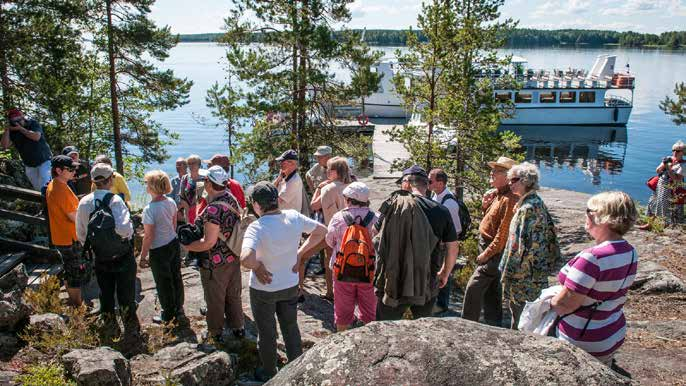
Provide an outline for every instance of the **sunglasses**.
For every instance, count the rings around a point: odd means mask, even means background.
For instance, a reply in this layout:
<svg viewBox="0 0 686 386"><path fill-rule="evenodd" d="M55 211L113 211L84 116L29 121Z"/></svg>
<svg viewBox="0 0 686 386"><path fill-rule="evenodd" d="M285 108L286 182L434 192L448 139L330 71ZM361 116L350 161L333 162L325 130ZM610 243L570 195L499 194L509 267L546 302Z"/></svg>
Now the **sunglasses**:
<svg viewBox="0 0 686 386"><path fill-rule="evenodd" d="M77 169L74 167L63 167L60 169L72 172L73 172Z"/></svg>
<svg viewBox="0 0 686 386"><path fill-rule="evenodd" d="M514 184L520 181L522 179L517 177L515 178L513 178L509 180L510 185L511 184Z"/></svg>
<svg viewBox="0 0 686 386"><path fill-rule="evenodd" d="M589 208L586 209L586 213L590 218L590 215L594 212L596 211Z"/></svg>

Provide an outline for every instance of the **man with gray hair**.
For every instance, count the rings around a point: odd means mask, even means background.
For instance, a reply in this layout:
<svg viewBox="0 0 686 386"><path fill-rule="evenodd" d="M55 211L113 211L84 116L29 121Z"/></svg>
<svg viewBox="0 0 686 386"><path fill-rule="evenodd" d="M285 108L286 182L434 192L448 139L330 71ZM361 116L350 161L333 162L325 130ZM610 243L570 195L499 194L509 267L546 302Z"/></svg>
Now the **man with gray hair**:
<svg viewBox="0 0 686 386"><path fill-rule="evenodd" d="M327 162L332 156L332 148L328 146L319 146L314 154L313 154L317 160L317 163L310 168L306 174L306 181L310 192L313 193L318 186L327 179Z"/></svg>
<svg viewBox="0 0 686 386"><path fill-rule="evenodd" d="M450 213L447 208L427 197L429 180L426 171L417 165L405 170L397 183L401 185L401 189L395 192L380 207L380 220L374 225L379 234L375 239L378 246L376 274L374 282L378 299L376 316L378 320L400 320L407 309L411 310L413 319L424 317L430 317L440 288L446 284L455 262L458 249L458 239ZM444 243L447 251L444 259L440 249L440 243Z"/></svg>

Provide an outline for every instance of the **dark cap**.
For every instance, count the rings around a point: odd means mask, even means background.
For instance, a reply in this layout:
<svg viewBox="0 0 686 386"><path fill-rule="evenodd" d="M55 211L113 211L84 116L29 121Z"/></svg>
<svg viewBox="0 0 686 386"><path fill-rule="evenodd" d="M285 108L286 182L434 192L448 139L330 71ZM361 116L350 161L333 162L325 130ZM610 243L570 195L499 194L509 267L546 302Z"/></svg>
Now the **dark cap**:
<svg viewBox="0 0 686 386"><path fill-rule="evenodd" d="M401 184L404 177L410 175L422 176L423 177L428 179L428 175L426 171L421 167L415 164L411 166L411 167L404 170L401 177L396 181L396 184Z"/></svg>
<svg viewBox="0 0 686 386"><path fill-rule="evenodd" d="M79 153L78 149L74 146L68 146L64 148L62 152L62 155L68 156L73 153Z"/></svg>
<svg viewBox="0 0 686 386"><path fill-rule="evenodd" d="M298 155L296 151L291 149L284 152L278 157L276 159L277 162L281 162L285 160L293 160L297 161L298 159Z"/></svg>
<svg viewBox="0 0 686 386"><path fill-rule="evenodd" d="M278 191L275 186L271 183L266 181L261 181L254 185L250 196L253 201L258 203L262 207L270 205L278 202Z"/></svg>
<svg viewBox="0 0 686 386"><path fill-rule="evenodd" d="M58 156L54 156L51 160L51 167L55 168L56 167L62 168L77 167L79 164L75 162L69 157L65 155L56 155Z"/></svg>

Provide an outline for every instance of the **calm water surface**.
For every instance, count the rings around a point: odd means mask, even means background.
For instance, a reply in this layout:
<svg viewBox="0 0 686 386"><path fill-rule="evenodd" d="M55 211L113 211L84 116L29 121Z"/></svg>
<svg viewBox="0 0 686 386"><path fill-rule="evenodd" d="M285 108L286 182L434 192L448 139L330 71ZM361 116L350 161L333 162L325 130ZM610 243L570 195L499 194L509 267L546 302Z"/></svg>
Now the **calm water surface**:
<svg viewBox="0 0 686 386"><path fill-rule="evenodd" d="M611 48L607 49L572 49L539 48L503 50L503 52L525 57L532 68L554 69L581 68L589 70L598 54L617 54L617 68L622 70L627 62L636 78L634 106L627 128L558 126L554 127L516 127L508 128L521 135L528 159L538 164L542 172L542 185L591 193L612 189L624 190L642 202L646 202L649 192L644 183L652 174L661 157L670 154L671 146L678 139L686 140L686 127L677 128L658 107L659 101L672 92L676 82L686 81L686 52L674 51ZM189 104L178 110L156 114L157 121L180 135L180 140L169 148L170 159L159 167L173 175L175 158L195 153L206 159L215 153L228 153L224 128L218 127L205 103L206 90L215 82L225 82L224 48L212 43L182 43L173 49L169 58L161 67L173 69L177 75L194 81ZM140 183L133 182L132 189L138 203L147 201ZM383 48L389 57L394 48ZM337 75L343 79L347 74L341 73Z"/></svg>

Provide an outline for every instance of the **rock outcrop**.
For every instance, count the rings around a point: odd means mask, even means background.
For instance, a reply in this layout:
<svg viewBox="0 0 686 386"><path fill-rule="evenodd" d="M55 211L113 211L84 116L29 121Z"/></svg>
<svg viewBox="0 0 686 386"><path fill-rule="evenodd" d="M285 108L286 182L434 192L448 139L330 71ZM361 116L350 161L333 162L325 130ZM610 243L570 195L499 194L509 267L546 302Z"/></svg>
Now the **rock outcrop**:
<svg viewBox="0 0 686 386"><path fill-rule="evenodd" d="M19 289L14 289L7 292L3 291L0 292L0 331L18 331L23 324L28 318L30 314L30 309L23 298L23 291Z"/></svg>
<svg viewBox="0 0 686 386"><path fill-rule="evenodd" d="M76 381L78 385L99 386L127 386L131 385L131 374L129 363L121 353L108 347L100 347L92 350L81 349L73 350L62 357L62 362L68 375Z"/></svg>
<svg viewBox="0 0 686 386"><path fill-rule="evenodd" d="M636 290L643 294L665 293L686 292L686 286L683 281L660 264L650 261L639 261L636 277L631 287L632 290Z"/></svg>
<svg viewBox="0 0 686 386"><path fill-rule="evenodd" d="M26 287L28 283L28 278L24 264L23 263L18 265L6 274L0 277L0 290L4 292L9 291L13 289L21 289Z"/></svg>
<svg viewBox="0 0 686 386"><path fill-rule="evenodd" d="M407 385L495 385L504 384L527 385L556 384L612 385L629 385L632 381L617 374L582 350L559 340L483 325L457 318L429 318L416 321L374 322L366 326L328 337L282 369L267 385Z"/></svg>
<svg viewBox="0 0 686 386"><path fill-rule="evenodd" d="M225 352L216 350L210 346L187 343L182 343L164 348L152 356L144 354L139 355L131 359L131 367L135 383L142 385L156 385L163 384L167 381L177 382L183 385L231 385L236 377L235 364L231 357Z"/></svg>
<svg viewBox="0 0 686 386"><path fill-rule="evenodd" d="M36 331L47 331L62 330L66 329L66 325L65 321L63 317L57 314L51 313L46 313L44 314L31 315L29 322L30 326Z"/></svg>

